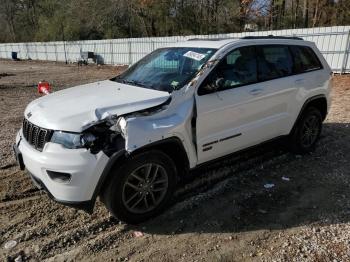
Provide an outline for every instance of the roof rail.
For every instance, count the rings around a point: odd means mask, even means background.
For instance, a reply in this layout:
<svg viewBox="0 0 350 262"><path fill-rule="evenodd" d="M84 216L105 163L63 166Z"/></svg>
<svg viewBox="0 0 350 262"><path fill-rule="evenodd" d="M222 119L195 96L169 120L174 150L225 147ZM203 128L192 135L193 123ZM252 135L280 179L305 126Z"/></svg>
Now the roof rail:
<svg viewBox="0 0 350 262"><path fill-rule="evenodd" d="M186 40L189 41L218 41L227 40L234 39L238 39L240 38L229 37L227 38L193 38Z"/></svg>
<svg viewBox="0 0 350 262"><path fill-rule="evenodd" d="M304 39L300 37L286 36L280 36L268 35L266 36L253 36L237 37L218 38L193 38L186 40L189 41L219 41L226 40L243 39L283 39L300 40L304 40Z"/></svg>
<svg viewBox="0 0 350 262"><path fill-rule="evenodd" d="M267 35L269 36L247 36L240 38L243 39L284 39L299 40L303 40L303 38L297 37L281 36Z"/></svg>

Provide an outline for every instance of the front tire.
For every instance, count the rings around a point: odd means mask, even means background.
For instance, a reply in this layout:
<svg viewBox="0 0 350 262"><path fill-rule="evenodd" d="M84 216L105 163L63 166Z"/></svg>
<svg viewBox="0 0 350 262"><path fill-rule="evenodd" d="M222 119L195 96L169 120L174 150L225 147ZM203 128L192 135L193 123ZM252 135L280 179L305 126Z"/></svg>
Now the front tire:
<svg viewBox="0 0 350 262"><path fill-rule="evenodd" d="M128 159L120 166L114 169L110 179L102 195L102 199L106 206L113 216L127 223L136 224L145 221L161 212L166 207L174 192L176 184L176 168L174 163L169 156L160 151L153 150L133 156Z"/></svg>
<svg viewBox="0 0 350 262"><path fill-rule="evenodd" d="M300 153L302 154L310 152L314 150L317 142L321 133L323 119L320 111L313 107L308 107L305 111L294 127L289 137L289 146L292 151L296 153Z"/></svg>

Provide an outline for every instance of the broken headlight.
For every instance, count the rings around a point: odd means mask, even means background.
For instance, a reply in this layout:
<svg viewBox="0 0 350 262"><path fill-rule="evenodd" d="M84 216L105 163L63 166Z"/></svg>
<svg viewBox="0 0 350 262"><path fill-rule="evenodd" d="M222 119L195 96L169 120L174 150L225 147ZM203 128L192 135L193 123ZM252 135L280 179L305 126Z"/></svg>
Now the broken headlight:
<svg viewBox="0 0 350 262"><path fill-rule="evenodd" d="M55 131L52 136L51 138L51 142L54 143L60 144L64 147L70 149L75 149L92 146L94 142L96 139L96 137L90 133L82 134L76 133L72 133L60 131Z"/></svg>

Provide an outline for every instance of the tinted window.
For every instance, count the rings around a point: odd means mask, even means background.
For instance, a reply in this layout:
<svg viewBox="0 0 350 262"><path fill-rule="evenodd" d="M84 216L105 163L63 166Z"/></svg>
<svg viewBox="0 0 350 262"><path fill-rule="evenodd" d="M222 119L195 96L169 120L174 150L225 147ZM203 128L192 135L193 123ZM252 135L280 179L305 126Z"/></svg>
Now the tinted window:
<svg viewBox="0 0 350 262"><path fill-rule="evenodd" d="M310 47L300 46L290 46L294 59L294 67L293 69L294 73L301 73L314 70L321 69L322 67L320 62L316 55Z"/></svg>
<svg viewBox="0 0 350 262"><path fill-rule="evenodd" d="M223 78L224 82L223 84L223 88L229 88L246 84L257 82L257 68L255 54L255 47L243 47L235 50L230 53L221 61L216 70L216 78Z"/></svg>
<svg viewBox="0 0 350 262"><path fill-rule="evenodd" d="M259 52L258 59L258 75L259 81L264 81L277 78L288 76L293 73L293 61L291 55L287 46L283 46L277 45L279 46L261 46L258 48Z"/></svg>

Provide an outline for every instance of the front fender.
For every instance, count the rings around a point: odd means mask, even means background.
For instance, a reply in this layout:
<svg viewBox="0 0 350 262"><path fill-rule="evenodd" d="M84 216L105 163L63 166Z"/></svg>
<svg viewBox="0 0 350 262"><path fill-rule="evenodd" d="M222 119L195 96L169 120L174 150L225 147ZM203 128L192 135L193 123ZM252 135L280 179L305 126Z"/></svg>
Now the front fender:
<svg viewBox="0 0 350 262"><path fill-rule="evenodd" d="M160 141L168 138L175 137L180 139L186 152L190 167L196 166L197 158L193 138L191 122L193 115L194 99L191 97L175 107L170 107L158 114L147 116L139 116L128 118L127 123L127 129L125 137L125 145L126 151L130 153L152 143Z"/></svg>

